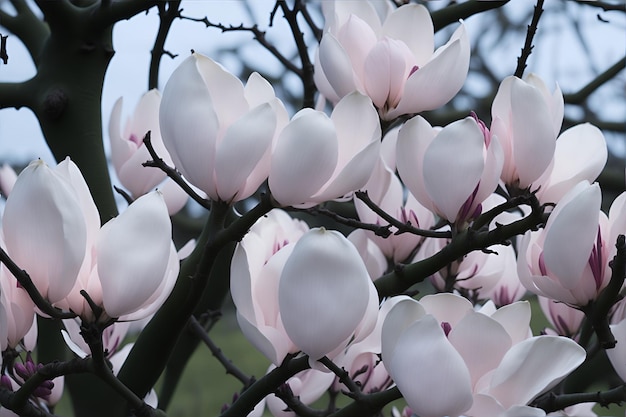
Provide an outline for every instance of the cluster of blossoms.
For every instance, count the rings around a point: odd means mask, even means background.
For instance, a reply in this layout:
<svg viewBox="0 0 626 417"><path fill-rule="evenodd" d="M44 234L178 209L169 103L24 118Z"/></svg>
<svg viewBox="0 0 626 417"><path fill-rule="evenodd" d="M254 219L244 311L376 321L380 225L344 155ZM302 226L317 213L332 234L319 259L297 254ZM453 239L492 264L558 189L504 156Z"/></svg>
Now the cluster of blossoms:
<svg viewBox="0 0 626 417"><path fill-rule="evenodd" d="M489 126L475 114L443 126L433 126L417 112L441 107L460 91L468 70L471 46L462 22L446 44L435 50L432 20L423 5L376 8L368 2L324 2L326 25L316 56L315 82L323 98L334 104L332 113L306 108L290 116L270 84L256 72L244 83L208 57L193 52L174 72L162 93L147 92L123 132L120 125L121 100L114 107L110 125L112 160L119 178L135 201L104 225L79 170L69 158L54 168L35 160L17 177L7 200L2 220L2 248L17 265L27 271L38 292L51 306L80 317L82 327L91 322L105 326L105 348L116 374L132 346L119 347L130 322L151 316L169 296L179 272L179 257L172 242L170 216L185 204L187 197L158 169L140 167L150 156L141 141L148 130L156 153L212 202L232 206L266 188L275 209L259 219L236 246L230 267L230 289L243 335L272 363L270 371L295 355L308 355L309 368L285 382L304 405L317 400L323 393L354 389L326 366L329 360L345 370L363 393L379 392L395 385L412 411L421 417L466 416L545 416L532 402L557 385L586 359L585 349L578 344L583 318L610 283L618 236L626 234L626 192L615 199L607 215L600 210L602 195L596 180L608 157L603 133L588 123L561 132L564 99L558 87L551 93L539 76L505 78L494 98ZM514 212L498 209L519 195L549 207L545 227L526 231L513 247L500 240L482 251L469 251L428 275L437 293L416 300L405 295L381 297L375 281L398 265L425 262L442 253L462 234L494 231L531 216L528 204ZM1 268L0 341L3 350L27 343L37 308L5 267ZM311 228L282 209L307 209L331 200L351 202L362 224L384 226L390 222L380 211L397 220L387 237L357 228L348 236L323 228ZM612 310L611 327L618 348L606 352L617 374L626 381L626 321L623 304ZM528 291L536 295L555 329L534 337L530 329L530 302L521 300ZM77 321L69 320L63 336L81 358L91 354L91 345L81 340ZM262 401L275 417L296 415L273 393ZM380 122L416 115L390 131L383 132ZM17 365L13 376L28 377ZM366 190L369 202L353 193ZM491 211L499 212L477 227ZM262 415L263 405L248 415Z"/></svg>

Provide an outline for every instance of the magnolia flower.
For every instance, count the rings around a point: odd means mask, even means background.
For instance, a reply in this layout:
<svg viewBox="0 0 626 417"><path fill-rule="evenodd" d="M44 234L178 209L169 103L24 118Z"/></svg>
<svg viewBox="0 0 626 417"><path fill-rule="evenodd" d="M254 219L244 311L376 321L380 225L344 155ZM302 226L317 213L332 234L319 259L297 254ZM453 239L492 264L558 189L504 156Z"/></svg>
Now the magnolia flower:
<svg viewBox="0 0 626 417"><path fill-rule="evenodd" d="M253 194L269 174L271 151L274 139L287 121L287 115L283 105L275 96L272 86L257 73L253 73L244 87L240 80L211 59L194 52L175 70L165 87L161 103L159 117L163 141L175 165L189 182L203 191L213 200L220 200L230 203L242 200Z"/></svg>
<svg viewBox="0 0 626 417"><path fill-rule="evenodd" d="M382 276L386 271L388 267L388 263L387 259L381 250L371 238L369 234L363 229L354 229L347 237L350 242L355 246L365 265L371 279L375 280Z"/></svg>
<svg viewBox="0 0 626 417"><path fill-rule="evenodd" d="M401 115L436 109L449 101L462 87L468 72L470 52L469 39L462 24L445 45L434 51L434 31L432 21L427 9L421 5L404 5L392 11L388 8L376 14L374 2L352 2L336 1L322 4L327 25L316 55L314 76L317 87L324 96L335 103L355 89L371 98L383 119L390 120Z"/></svg>
<svg viewBox="0 0 626 417"><path fill-rule="evenodd" d="M68 179L59 172L60 168L51 168L40 159L30 163L19 176L7 200L2 220L4 237L7 253L19 267L26 270L40 293L52 303L59 301L69 293L73 286L85 257L87 238L86 219L79 200Z"/></svg>
<svg viewBox="0 0 626 417"><path fill-rule="evenodd" d="M378 296L364 264L355 247L339 232L322 229L311 230L303 235L294 247L282 270L278 287L278 305L284 327L289 337L299 349L308 355L312 367L317 367L316 361L326 355L334 356L351 341L358 342L368 335L375 325L378 308Z"/></svg>
<svg viewBox="0 0 626 417"><path fill-rule="evenodd" d="M399 179L385 163L381 156L370 179L363 189L368 192L369 198L380 208L400 221L405 223L410 222L411 226L428 230L434 223L434 214L420 204L410 192L405 194ZM398 235L393 234L385 238L376 235L370 231L366 231L367 235L378 245L388 259L392 259L395 263L405 261L425 238L411 233L405 233ZM388 223L375 213L363 202L355 196L354 203L359 219L364 222L374 224L386 224ZM396 232L397 228L391 226L390 231Z"/></svg>
<svg viewBox="0 0 626 417"><path fill-rule="evenodd" d="M552 300L546 297L538 296L537 298L542 311L554 329L556 330L556 334L572 338L577 334L585 316L583 312L564 303ZM552 329L546 329L548 333Z"/></svg>
<svg viewBox="0 0 626 417"><path fill-rule="evenodd" d="M471 252L460 259L453 262L447 267L437 272L430 277L432 284L440 291L448 291L455 289L469 293L481 300L492 300L495 304L501 306L520 300L525 293L525 288L521 285L517 274L516 255L512 246L495 245L487 248L494 253L486 253L479 251ZM427 239L416 255L415 260L427 259L440 251L450 243L450 239Z"/></svg>
<svg viewBox="0 0 626 417"><path fill-rule="evenodd" d="M561 134L556 141L554 157L550 165L541 177L533 183L540 187L536 195L542 203L556 203L575 185L581 181L586 180L591 183L596 180L606 163L608 154L606 141L601 131L596 127L588 123L573 126Z"/></svg>
<svg viewBox="0 0 626 417"><path fill-rule="evenodd" d="M556 336L529 337L530 308L528 302L517 302L496 310L491 302L476 311L470 302L459 296L445 293L424 297L418 302L405 296L392 308L384 322L382 332L382 360L413 412L423 417L432 417L462 415L545 415L543 411L526 406L530 401L555 385L584 361L585 350L570 339Z"/></svg>
<svg viewBox="0 0 626 417"><path fill-rule="evenodd" d="M492 115L491 134L498 137L504 151L504 163L501 178L507 185L524 189L530 186L544 173L549 166L553 158L555 150L555 142L560 130L563 118L564 104L562 94L558 86L551 95L543 81L535 75L530 74L525 82L514 76L507 77L500 85L492 105Z"/></svg>
<svg viewBox="0 0 626 417"><path fill-rule="evenodd" d="M497 187L502 167L503 159L502 150L497 137L490 135L482 122L476 118L470 117L454 122L438 131L419 115L405 123L399 132L397 142L397 166L399 174L405 185L422 205L452 223L463 224L481 213L481 204Z"/></svg>
<svg viewBox="0 0 626 417"><path fill-rule="evenodd" d="M248 233L236 247L231 263L231 292L234 304L237 308L237 320L245 337L276 366L280 365L288 353L294 353L298 350L285 331L278 307L278 285L281 272L298 239L308 231L308 226L303 221L290 218L286 212L276 209L269 212L267 216L258 220L251 228Z"/></svg>
<svg viewBox="0 0 626 417"><path fill-rule="evenodd" d="M121 119L123 100L121 96L114 104L109 123L109 136L111 147L111 159L118 178L124 187L130 191L132 197L137 198L152 190L164 180L171 185L159 187L166 196L170 215L182 209L189 196L177 185L170 180L162 170L155 168L142 166L142 164L152 158L143 143L144 136L150 131L151 144L159 157L163 159L165 163L171 166L173 162L162 141L159 123L159 108L161 100L161 96L157 89L152 89L141 97L132 116L127 121L122 132L121 127Z"/></svg>
<svg viewBox="0 0 626 417"><path fill-rule="evenodd" d="M335 107L330 118L321 112L306 108L298 112L280 134L272 155L272 163L269 178L269 187L275 200L283 206L296 205L314 205L321 202L339 198L362 187L367 183L379 155L381 130L378 116L369 98L359 93L353 93L344 97Z"/></svg>
<svg viewBox="0 0 626 417"><path fill-rule="evenodd" d="M563 196L552 212L544 229L536 232L527 232L523 239L518 258L518 272L521 281L526 288L536 294L575 306L583 307L596 298L601 291L609 283L611 271L608 264L615 252L615 240L619 233L623 233L626 222L626 213L620 210L613 210L609 218L600 211L601 193L599 186L582 181Z"/></svg>

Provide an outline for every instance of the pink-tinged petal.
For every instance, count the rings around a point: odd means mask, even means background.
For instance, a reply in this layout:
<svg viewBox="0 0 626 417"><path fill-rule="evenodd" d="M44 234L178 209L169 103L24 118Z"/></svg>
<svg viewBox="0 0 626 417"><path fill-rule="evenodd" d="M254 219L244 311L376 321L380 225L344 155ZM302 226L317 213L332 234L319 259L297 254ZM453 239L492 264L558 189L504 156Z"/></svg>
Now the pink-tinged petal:
<svg viewBox="0 0 626 417"><path fill-rule="evenodd" d="M587 186L570 201L562 200L565 204L556 208L552 214L546 227L543 254L546 268L557 277L561 285L570 290L578 286L584 269L588 262L598 231L598 218L601 201L601 192L597 183L589 186L587 182Z"/></svg>
<svg viewBox="0 0 626 417"><path fill-rule="evenodd" d="M460 321L453 327L448 335L448 339L461 356L470 372L472 385L473 387L480 378L489 371L496 368L512 344L511 338L506 330L501 324L489 317L483 314L475 312L470 312Z"/></svg>
<svg viewBox="0 0 626 417"><path fill-rule="evenodd" d="M500 405L496 399L489 395L481 394L474 394L472 407L464 413L469 416L496 416L500 417L500 414L504 412L502 405Z"/></svg>
<svg viewBox="0 0 626 417"><path fill-rule="evenodd" d="M419 302L407 296L397 296L387 300L383 305L386 309L390 307L382 325L381 335L382 357L383 362L388 371L397 344L400 337L412 324L426 315L426 312Z"/></svg>
<svg viewBox="0 0 626 417"><path fill-rule="evenodd" d="M338 40L331 33L326 33L321 40L319 50L319 61L328 82L338 97L342 97L358 89L355 79L355 75L350 58Z"/></svg>
<svg viewBox="0 0 626 417"><path fill-rule="evenodd" d="M292 341L313 360L319 359L345 342L354 332L366 311L368 303L370 279L364 264L355 247L339 232L313 228L299 239L285 265L280 278L279 291L279 302L280 312L284 327ZM301 325L306 322L306 326Z"/></svg>
<svg viewBox="0 0 626 417"><path fill-rule="evenodd" d="M87 235L87 247L91 247L101 226L100 216L92 196L85 180L77 165L68 157L67 157L55 167L54 171L63 177L69 182L73 189L80 205L85 219Z"/></svg>
<svg viewBox="0 0 626 417"><path fill-rule="evenodd" d="M424 155L423 171L425 188L441 215L451 222L455 221L462 206L474 191L482 175L484 166L484 159L483 155L484 143L483 135L475 121L468 117L463 120L455 122L445 127L433 140ZM463 155L463 158L451 158L451 155Z"/></svg>
<svg viewBox="0 0 626 417"><path fill-rule="evenodd" d="M485 158L485 163L478 190L474 198L474 203L470 212L477 206L490 196L497 188L501 175L504 162L504 152L497 136L492 136L490 142Z"/></svg>
<svg viewBox="0 0 626 417"><path fill-rule="evenodd" d="M384 38L371 50L366 59L364 65L364 85L365 89L375 105L380 109L395 108L403 94L403 89L407 75L410 70L407 66L406 55L410 53L402 42L389 38Z"/></svg>
<svg viewBox="0 0 626 417"><path fill-rule="evenodd" d="M158 90L154 89L150 89L147 93L143 94L138 103L133 114L130 125L130 133L135 135L140 144L147 132L150 131L153 137L160 137L159 118L159 109L161 100L161 96ZM123 139L129 140L129 136Z"/></svg>
<svg viewBox="0 0 626 417"><path fill-rule="evenodd" d="M498 415L498 417L542 417L546 416L545 411L539 408L522 405L515 405L510 408L504 412ZM579 417L583 416L577 415Z"/></svg>
<svg viewBox="0 0 626 417"><path fill-rule="evenodd" d="M412 4L402 6L393 11L384 22L381 35L402 41L407 45L416 60L416 64L421 67L431 58L434 50L434 30L432 20L428 11L423 5Z"/></svg>
<svg viewBox="0 0 626 417"><path fill-rule="evenodd" d="M111 160L116 171L119 172L124 163L128 160L137 148L137 144L122 137L121 132L121 115L123 104L123 99L121 96L115 103L111 112L108 129L109 137L111 148Z"/></svg>
<svg viewBox="0 0 626 417"><path fill-rule="evenodd" d="M493 121L499 119L504 126L509 126L512 115L511 112L511 91L513 83L520 79L513 76L507 76L500 84L492 103L491 112ZM501 140L510 135L500 135Z"/></svg>
<svg viewBox="0 0 626 417"><path fill-rule="evenodd" d="M377 43L377 36L369 25L364 21L355 15L350 15L347 21L339 30L337 34L337 40L343 47L350 59L352 67L358 78L362 80L364 77L364 67L366 58L371 50Z"/></svg>
<svg viewBox="0 0 626 417"><path fill-rule="evenodd" d="M269 186L273 197L283 206L306 203L330 178L337 164L338 152L337 136L332 122L324 113L308 109L304 109L297 113L289 124L284 128L279 137L272 156L272 164L269 179Z"/></svg>
<svg viewBox="0 0 626 417"><path fill-rule="evenodd" d="M40 292L52 303L60 301L70 292L75 282L85 256L87 233L84 215L75 192L66 180L40 160L35 160L22 171L6 203L2 220L5 243L8 254L19 266L27 271Z"/></svg>
<svg viewBox="0 0 626 417"><path fill-rule="evenodd" d="M220 126L213 102L206 85L196 66L196 55L186 58L173 73L167 83L164 90L160 108L160 125L163 142L171 156L175 165L190 183L196 186L213 198L217 198L212 178L212 174L215 157L217 137Z"/></svg>
<svg viewBox="0 0 626 417"><path fill-rule="evenodd" d="M270 147L276 126L276 116L271 106L266 103L255 108L231 125L226 132L224 138L218 145L216 154L215 169L217 192L221 200L228 202L240 200L249 197L240 193L247 181L254 182L257 187L269 176L269 169L265 172L255 172L260 160Z"/></svg>
<svg viewBox="0 0 626 417"><path fill-rule="evenodd" d="M626 318L617 324L610 326L612 332L618 343L614 348L606 350L607 355L613 367L622 380L626 383Z"/></svg>
<svg viewBox="0 0 626 417"><path fill-rule="evenodd" d="M381 31L381 10L376 9L377 5L371 2L356 0L358 1L350 1L330 2L330 7L324 9L324 14L326 19L336 25L343 25L348 21L351 15L355 15L362 20L377 34ZM383 10L382 17L386 15Z"/></svg>
<svg viewBox="0 0 626 417"><path fill-rule="evenodd" d="M514 157L520 182L520 188L526 188L536 180L548 167L553 157L556 144L556 138L549 109L540 91L536 88L515 77L511 86L511 120L514 139L513 148Z"/></svg>
<svg viewBox="0 0 626 417"><path fill-rule="evenodd" d="M220 124L220 131L233 123L249 110L250 107L244 97L244 87L240 79L229 72L216 62L206 56L199 54L192 54L195 59L195 63L198 70L205 83L207 88Z"/></svg>
<svg viewBox="0 0 626 417"><path fill-rule="evenodd" d="M424 184L423 166L424 156L428 147L436 135L436 132L426 120L419 115L409 120L403 125L398 134L396 153L396 160L399 176L410 191L422 205L434 212L434 206Z"/></svg>
<svg viewBox="0 0 626 417"><path fill-rule="evenodd" d="M429 314L411 324L399 338L391 355L391 362L385 364L389 372L412 411L423 417L458 416L471 407L473 401L470 374L463 359L450 343L436 319Z"/></svg>
<svg viewBox="0 0 626 417"><path fill-rule="evenodd" d="M450 42L438 49L432 59L412 74L411 74L406 82L402 98L396 109L389 112L386 118L391 119L403 114L417 113L426 110L431 110L441 107L454 97L464 84L468 72L470 52L469 38L462 24L452 37Z"/></svg>
<svg viewBox="0 0 626 417"><path fill-rule="evenodd" d="M561 134L557 140L552 168L547 181L539 191L541 202L558 202L565 193L574 185L584 180L594 182L606 164L608 154L606 141L601 131L596 127L588 123L573 126Z"/></svg>
<svg viewBox="0 0 626 417"><path fill-rule="evenodd" d="M564 114L564 99L558 83L553 93L550 93L544 81L540 77L533 73L530 73L526 78L527 83L539 89L548 105L553 125L554 133L556 136L560 133Z"/></svg>
<svg viewBox="0 0 626 417"><path fill-rule="evenodd" d="M472 303L463 297L449 293L442 293L438 294L425 296L419 301L427 313L434 316L439 322L447 322L454 328L455 325L473 309Z"/></svg>
<svg viewBox="0 0 626 417"><path fill-rule="evenodd" d="M500 365L494 372L491 379L491 387L488 394L493 395L507 410L511 406L528 404L533 398L552 387L580 365L585 360L586 354L584 349L575 342L568 338L556 336L540 336L527 339L515 345L507 352Z"/></svg>
<svg viewBox="0 0 626 417"><path fill-rule="evenodd" d="M516 344L526 339L530 336L530 325L531 313L530 304L526 301L520 301L502 307L492 314L491 318L501 324L508 333L512 340L512 344Z"/></svg>
<svg viewBox="0 0 626 417"><path fill-rule="evenodd" d="M160 193L154 192L145 195L136 200L121 214L104 225L97 245L98 257L97 269L102 287L104 308L109 316L118 317L132 313L140 308L158 289L166 275L171 246L171 225L166 206Z"/></svg>
<svg viewBox="0 0 626 417"><path fill-rule="evenodd" d="M82 359L86 358L89 354L90 353L85 352L78 344L73 341L68 332L64 329L62 329L61 332L63 338L65 343L70 350L80 358ZM77 337L81 337L79 334Z"/></svg>

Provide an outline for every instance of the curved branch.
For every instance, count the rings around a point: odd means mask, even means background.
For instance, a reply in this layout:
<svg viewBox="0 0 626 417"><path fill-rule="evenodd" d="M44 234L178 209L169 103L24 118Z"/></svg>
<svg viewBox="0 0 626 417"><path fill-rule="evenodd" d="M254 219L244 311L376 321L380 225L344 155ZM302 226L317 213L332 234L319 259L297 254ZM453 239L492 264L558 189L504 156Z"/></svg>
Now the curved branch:
<svg viewBox="0 0 626 417"><path fill-rule="evenodd" d="M618 61L578 91L577 93L565 94L563 96L565 103L570 104L580 104L584 101L601 86L612 79L626 67L626 56Z"/></svg>
<svg viewBox="0 0 626 417"><path fill-rule="evenodd" d="M34 98L35 96L32 92L32 85L30 80L22 82L10 82L0 83L0 109L7 108L12 108L19 109L23 107L29 108L32 110L35 106Z"/></svg>
<svg viewBox="0 0 626 417"><path fill-rule="evenodd" d="M601 392L587 393L562 394L560 395L548 394L541 397L534 402L532 406L540 408L548 413L560 410L570 406L582 403L591 402L597 403L607 408L610 404L619 404L626 401L626 383L610 390Z"/></svg>

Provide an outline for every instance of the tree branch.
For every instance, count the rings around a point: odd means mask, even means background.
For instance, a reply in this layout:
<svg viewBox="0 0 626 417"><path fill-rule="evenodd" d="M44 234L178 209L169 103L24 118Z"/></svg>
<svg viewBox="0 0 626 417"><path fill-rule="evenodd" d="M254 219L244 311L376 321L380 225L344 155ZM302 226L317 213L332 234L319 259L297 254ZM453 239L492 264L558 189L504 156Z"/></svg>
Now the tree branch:
<svg viewBox="0 0 626 417"><path fill-rule="evenodd" d="M6 28L23 42L36 65L39 61L39 57L50 32L47 24L40 20L23 0L13 0L12 3L18 14L12 15L0 10L0 25Z"/></svg>
<svg viewBox="0 0 626 417"><path fill-rule="evenodd" d="M124 0L126 1L108 2L102 2L101 6L97 5L91 9L91 14L90 23L96 31L103 30L117 22L123 20L127 20L140 13L150 9L159 3L159 0Z"/></svg>
<svg viewBox="0 0 626 417"><path fill-rule="evenodd" d="M159 27L153 48L151 52L151 59L150 63L148 89L158 88L158 81L159 69L162 56L166 54L164 47L166 39L175 18L180 18L180 0L173 0L175 1L161 2L157 4L159 11L160 22ZM168 54L174 59L177 55Z"/></svg>
<svg viewBox="0 0 626 417"><path fill-rule="evenodd" d="M556 395L552 393L544 395L540 397L532 403L533 407L541 408L547 413L558 411L570 406L582 403L591 402L597 403L603 407L607 407L612 404L619 404L626 401L626 384L625 384L607 391L590 393L580 393Z"/></svg>
<svg viewBox="0 0 626 417"><path fill-rule="evenodd" d="M517 61L517 67L513 75L521 79L525 70L527 61L533 49L532 41L536 32L540 18L543 12L543 0L538 0L534 8L533 14L531 22L527 27L527 32L524 45L521 51L521 54Z"/></svg>
<svg viewBox="0 0 626 417"><path fill-rule="evenodd" d="M577 92L569 94L564 94L563 97L566 104L581 104L593 93L604 84L612 79L626 67L626 57L624 57L595 78Z"/></svg>
<svg viewBox="0 0 626 417"><path fill-rule="evenodd" d="M473 0L470 1L459 3L453 5L439 10L432 13L432 18L435 32L436 32L453 23L457 22L461 19L465 19L473 15L489 10L500 7L508 3L508 0L500 1L479 1Z"/></svg>

